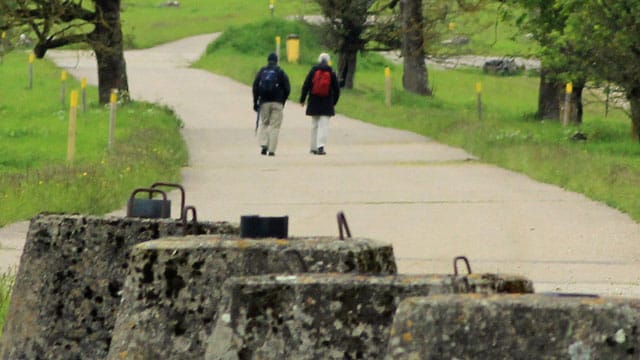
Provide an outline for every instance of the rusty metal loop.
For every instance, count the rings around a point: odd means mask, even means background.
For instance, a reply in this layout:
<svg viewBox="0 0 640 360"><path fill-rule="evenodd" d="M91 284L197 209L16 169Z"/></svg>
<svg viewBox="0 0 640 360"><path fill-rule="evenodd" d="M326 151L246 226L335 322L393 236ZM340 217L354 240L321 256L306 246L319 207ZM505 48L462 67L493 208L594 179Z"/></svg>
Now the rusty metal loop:
<svg viewBox="0 0 640 360"><path fill-rule="evenodd" d="M457 264L459 260L461 260L465 262L467 269L468 274L470 274L472 273L469 261L468 260L465 256L458 256L453 259L454 270L454 275L457 276L458 274L458 269Z"/></svg>
<svg viewBox="0 0 640 360"><path fill-rule="evenodd" d="M181 220L185 214L185 191L183 186L179 184L174 183L162 182L156 182L151 185L152 189L160 186L169 187L171 187L179 189L181 193L181 201L180 212L181 216Z"/></svg>
<svg viewBox="0 0 640 360"><path fill-rule="evenodd" d="M136 195L141 192L148 193L149 200L152 199L154 194L160 194L162 197L162 201L167 202L167 196L165 192L161 190L152 188L136 188L131 194L128 200L126 208L127 217L135 217L139 215L134 214L134 203L136 199ZM169 207L167 207L167 211L170 211ZM168 218L168 213L167 216Z"/></svg>
<svg viewBox="0 0 640 360"><path fill-rule="evenodd" d="M343 231L346 232L348 238L352 238L349 228L344 212L341 211L337 213L337 219L339 232L339 236L340 240L345 240Z"/></svg>
<svg viewBox="0 0 640 360"><path fill-rule="evenodd" d="M181 218L183 226L183 235L189 235L188 227L188 213L191 212L192 216L192 221L193 235L197 235L198 224L197 219L197 215L196 208L193 206L186 206L183 211Z"/></svg>

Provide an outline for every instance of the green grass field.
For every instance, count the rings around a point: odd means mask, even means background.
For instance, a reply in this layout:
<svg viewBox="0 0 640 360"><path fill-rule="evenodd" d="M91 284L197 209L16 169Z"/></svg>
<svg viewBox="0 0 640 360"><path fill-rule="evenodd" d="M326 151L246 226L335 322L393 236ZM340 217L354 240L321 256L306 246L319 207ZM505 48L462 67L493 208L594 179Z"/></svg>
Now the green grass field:
<svg viewBox="0 0 640 360"><path fill-rule="evenodd" d="M192 35L205 33L220 32L233 25L243 25L271 17L268 0L218 0L212 1L182 0L179 7L167 7L159 6L165 2L156 0L124 0L122 4L123 30L128 47L145 48ZM274 17L297 16L316 12L317 8L314 2L310 0L277 0L275 4Z"/></svg>
<svg viewBox="0 0 640 360"><path fill-rule="evenodd" d="M67 153L69 114L68 103L61 104L60 70L45 61L35 61L33 88L28 90L27 54L15 52L5 57L0 69L0 76L3 80L0 89L0 116L3 120L0 127L0 193L0 226L14 221L27 219L39 212L77 212L89 214L101 214L121 207L133 189L149 185L155 181L175 181L179 179L179 168L187 162L186 147L179 133L181 124L171 111L154 105L134 102L118 108L116 121L115 146L108 152L109 117L111 110L97 104L96 88L89 88L87 97L89 101L87 111L78 110L75 155L73 163L67 163ZM70 79L66 85L68 91L81 88L78 83Z"/></svg>

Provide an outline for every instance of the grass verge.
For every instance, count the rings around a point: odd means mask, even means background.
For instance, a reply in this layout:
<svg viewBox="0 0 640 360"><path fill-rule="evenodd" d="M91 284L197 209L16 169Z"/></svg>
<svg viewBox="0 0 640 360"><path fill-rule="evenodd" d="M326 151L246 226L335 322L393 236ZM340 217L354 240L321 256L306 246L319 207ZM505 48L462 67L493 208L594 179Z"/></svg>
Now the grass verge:
<svg viewBox="0 0 640 360"><path fill-rule="evenodd" d="M15 279L14 274L11 273L7 274L0 274L0 337L2 336L4 325L4 321L7 315L12 290Z"/></svg>
<svg viewBox="0 0 640 360"><path fill-rule="evenodd" d="M230 26L248 24L256 21L270 18L269 1L241 0L219 0L211 1L189 0L181 0L178 7L160 6L167 1L149 0L128 0L122 2L122 12L123 32L127 42L127 46L135 48L145 48L197 34L220 32ZM292 1L275 1L274 16L279 17L295 16L317 12L317 6L313 1L305 0L296 0Z"/></svg>
<svg viewBox="0 0 640 360"><path fill-rule="evenodd" d="M402 67L388 62L376 54L363 54L359 59L354 89L345 91L336 111L346 115L382 126L409 130L467 150L487 162L526 174L535 179L581 193L630 214L633 219L640 222L640 188L636 187L640 179L640 145L630 140L628 119L621 110L613 111L605 119L603 105L596 101L594 94L586 93L584 123L579 127L562 127L558 122L534 121L532 115L536 109L539 78L533 76L499 77L486 75L477 69L443 70L429 68L430 83L435 94L431 99L404 92L401 83ZM301 36L302 60L300 64L282 64L290 77L293 89L291 99L297 99L304 76L322 48L306 25L278 20L272 20L243 27L230 28L217 42L210 46L206 54L195 66L230 77L249 85L272 45L265 39L295 31L309 36ZM389 108L384 105L384 66L391 66L393 82L393 105ZM475 85L479 81L483 86L483 117L480 121L477 116ZM579 130L587 136L588 141L572 141L571 136ZM257 40L255 34L262 34Z"/></svg>
<svg viewBox="0 0 640 360"><path fill-rule="evenodd" d="M116 118L116 128L113 148L108 150L108 141L110 109L89 101L86 112L78 110L74 162L67 162L67 148L69 112L61 100L60 70L46 61L37 61L34 67L33 89L27 89L26 54L15 52L5 57L0 69L2 84L0 88L0 116L3 120L0 125L0 225L27 219L40 212L59 212L93 214L103 214L123 206L132 190L138 187L145 187L156 181L179 181L179 170L187 161L186 146L180 134L181 122L169 109L137 102L119 106ZM66 86L68 90L81 88L77 82L68 79ZM89 88L87 99L97 99L96 88Z"/></svg>

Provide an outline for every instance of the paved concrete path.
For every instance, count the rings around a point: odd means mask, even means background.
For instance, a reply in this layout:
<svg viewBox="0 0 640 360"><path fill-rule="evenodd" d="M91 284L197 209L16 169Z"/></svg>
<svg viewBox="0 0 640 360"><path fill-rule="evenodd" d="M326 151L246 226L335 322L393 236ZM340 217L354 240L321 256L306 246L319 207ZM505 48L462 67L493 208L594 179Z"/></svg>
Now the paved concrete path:
<svg viewBox="0 0 640 360"><path fill-rule="evenodd" d="M129 81L133 98L169 105L185 122L183 133L190 151L190 165L183 170L187 204L196 205L199 219L239 221L241 215L290 216L290 235L338 235L336 212L344 210L353 235L393 242L401 273L452 273L452 259L460 254L468 256L473 272L500 272L522 274L534 280L537 291L585 292L612 295L640 296L640 226L624 214L574 193L533 181L525 176L482 163L464 151L436 143L427 138L406 132L378 127L341 116L332 119L326 157L308 154L310 121L295 101L287 104L276 157L261 157L253 131L255 114L252 110L250 88L227 78L188 67L216 35L202 35L146 50L127 52ZM90 83L96 83L95 59L76 52L51 52L48 56L75 76L86 76ZM25 225L16 224L12 233L22 237ZM0 231L0 240L9 237L10 228ZM15 258L20 249L14 240L15 251L7 256ZM300 86L302 79L292 79L292 86Z"/></svg>

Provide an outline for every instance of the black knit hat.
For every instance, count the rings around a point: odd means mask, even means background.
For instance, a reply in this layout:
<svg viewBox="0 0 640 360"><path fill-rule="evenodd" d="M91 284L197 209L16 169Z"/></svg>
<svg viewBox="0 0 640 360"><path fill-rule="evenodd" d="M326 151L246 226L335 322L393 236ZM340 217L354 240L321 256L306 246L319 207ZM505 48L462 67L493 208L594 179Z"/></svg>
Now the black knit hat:
<svg viewBox="0 0 640 360"><path fill-rule="evenodd" d="M278 62L278 58L276 54L274 53L270 53L268 57L268 62L271 63L276 63Z"/></svg>

